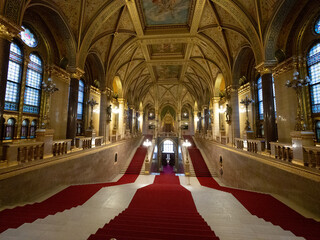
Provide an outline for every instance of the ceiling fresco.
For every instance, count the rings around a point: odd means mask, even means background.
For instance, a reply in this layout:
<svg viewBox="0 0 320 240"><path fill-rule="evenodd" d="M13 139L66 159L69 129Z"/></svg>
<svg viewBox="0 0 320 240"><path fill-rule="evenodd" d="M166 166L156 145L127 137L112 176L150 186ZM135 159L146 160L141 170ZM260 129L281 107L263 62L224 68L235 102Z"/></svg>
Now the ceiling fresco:
<svg viewBox="0 0 320 240"><path fill-rule="evenodd" d="M107 75L105 84L109 85L115 75L120 77L123 84L125 94L128 102L136 104L140 102L160 105L169 102L176 104L180 102L189 103L196 101L200 105L206 104L210 100L203 93L207 88L213 93L216 86L217 76L221 74L227 83L223 86L229 85L232 80L231 72L240 51L244 46L250 46L258 59L268 24L283 0L239 0L235 1L221 0L116 0L109 1L93 0L53 0L51 1L19 1L24 3L26 11L23 21L32 25L36 22L33 16L35 13L51 26L56 26L52 29L55 42L59 45L60 55L70 54L69 59L79 59L79 68L84 65L88 53L94 53L101 63ZM61 24L67 22L65 27L55 24L56 19L47 10L53 6L60 11L56 16L61 16ZM73 57L72 49L80 52ZM71 33L64 39L64 32ZM71 49L70 52L65 46ZM60 44L65 42L69 44Z"/></svg>
<svg viewBox="0 0 320 240"><path fill-rule="evenodd" d="M158 65L153 67L156 73L157 80L160 81L172 79L178 79L180 75L182 65Z"/></svg>
<svg viewBox="0 0 320 240"><path fill-rule="evenodd" d="M192 0L140 0L141 4L141 7L145 24L148 27L152 26L167 25L187 25L188 23L191 8Z"/></svg>
<svg viewBox="0 0 320 240"><path fill-rule="evenodd" d="M151 51L151 56L155 56L172 55L183 55L185 48L185 44L179 43L167 43L163 44L157 44L149 45L149 47Z"/></svg>

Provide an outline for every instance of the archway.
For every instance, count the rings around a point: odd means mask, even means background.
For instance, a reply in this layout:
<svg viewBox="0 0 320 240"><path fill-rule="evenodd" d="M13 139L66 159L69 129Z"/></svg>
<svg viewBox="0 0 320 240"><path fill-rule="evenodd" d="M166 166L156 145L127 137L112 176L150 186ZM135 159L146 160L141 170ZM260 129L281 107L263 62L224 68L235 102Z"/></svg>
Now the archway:
<svg viewBox="0 0 320 240"><path fill-rule="evenodd" d="M159 143L158 151L158 169L166 173L169 172L177 172L179 167L179 161L177 139L176 137L167 137L160 139Z"/></svg>

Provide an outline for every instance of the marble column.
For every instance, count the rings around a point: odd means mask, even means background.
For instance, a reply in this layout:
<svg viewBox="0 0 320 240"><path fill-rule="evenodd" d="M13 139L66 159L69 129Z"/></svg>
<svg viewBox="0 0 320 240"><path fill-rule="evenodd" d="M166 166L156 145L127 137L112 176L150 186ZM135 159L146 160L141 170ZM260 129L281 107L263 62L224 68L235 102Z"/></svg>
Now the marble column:
<svg viewBox="0 0 320 240"><path fill-rule="evenodd" d="M219 109L219 105L220 97L214 97L213 100L213 114L212 112L213 118L212 125L213 139L216 140L216 137L219 136L220 136L220 130L219 113L220 115Z"/></svg>
<svg viewBox="0 0 320 240"><path fill-rule="evenodd" d="M69 100L68 109L67 130L67 139L72 139L71 144L72 148L75 144L76 131L77 123L77 112L78 98L79 84L79 80L83 74L85 72L81 71L83 70L77 69L77 71L71 74L71 77L69 89Z"/></svg>
<svg viewBox="0 0 320 240"><path fill-rule="evenodd" d="M202 112L203 117L202 115L203 122L202 120L203 124L203 134L206 134L208 129L208 125L209 121L208 116L208 107L209 106L205 105L201 108L203 109Z"/></svg>
<svg viewBox="0 0 320 240"><path fill-rule="evenodd" d="M194 112L194 134L196 134L199 130L199 123L200 119L198 117L198 112L196 109Z"/></svg>
<svg viewBox="0 0 320 240"><path fill-rule="evenodd" d="M144 120L143 115L143 111L140 111L139 122L139 130L142 134L143 132Z"/></svg>
<svg viewBox="0 0 320 240"><path fill-rule="evenodd" d="M109 142L109 138L110 124L111 119L107 119L107 108L108 108L110 104L111 91L109 88L105 88L107 89L101 92L100 101L100 114L99 131L100 135L102 135L104 139L104 142L107 143Z"/></svg>
<svg viewBox="0 0 320 240"><path fill-rule="evenodd" d="M124 137L124 129L125 131L124 126L124 104L125 100L122 98L118 98L119 106L119 120L118 129L120 137L120 139L123 139Z"/></svg>
<svg viewBox="0 0 320 240"><path fill-rule="evenodd" d="M239 114L238 95L238 91L236 86L230 86L229 85L228 90L230 93L230 101L229 106L230 104L232 108L231 123L227 129L228 131L229 142L233 144L231 145L234 145L234 138L239 138L240 136Z"/></svg>
<svg viewBox="0 0 320 240"><path fill-rule="evenodd" d="M273 88L272 77L272 73L270 72L264 71L266 72L261 72L262 84L263 105L264 113L264 131L265 139L267 146L266 146L269 150L270 148L270 142L273 142L277 140L277 135L275 113L274 103L273 96Z"/></svg>

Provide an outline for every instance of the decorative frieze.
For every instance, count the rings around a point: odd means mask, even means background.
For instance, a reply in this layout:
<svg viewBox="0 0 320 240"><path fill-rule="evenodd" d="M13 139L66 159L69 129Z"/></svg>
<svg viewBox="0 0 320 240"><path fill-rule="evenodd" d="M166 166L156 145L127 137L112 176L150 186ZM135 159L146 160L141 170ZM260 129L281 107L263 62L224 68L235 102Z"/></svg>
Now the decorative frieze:
<svg viewBox="0 0 320 240"><path fill-rule="evenodd" d="M0 15L0 38L2 38L6 39L10 41L19 34L22 30L22 28L9 21L9 20L4 17Z"/></svg>
<svg viewBox="0 0 320 240"><path fill-rule="evenodd" d="M295 64L292 57L279 64L273 69L273 73L275 77L276 77L282 74L283 73L290 71L294 69Z"/></svg>
<svg viewBox="0 0 320 240"><path fill-rule="evenodd" d="M250 83L249 82L239 87L238 91L239 95L244 94L246 94L250 92Z"/></svg>
<svg viewBox="0 0 320 240"><path fill-rule="evenodd" d="M69 86L70 82L70 74L65 70L55 65L51 65L46 67L46 71L48 72L48 76L54 76L58 78L60 80L68 84Z"/></svg>
<svg viewBox="0 0 320 240"><path fill-rule="evenodd" d="M95 94L93 95L100 96L101 95L101 91L97 88L93 86L90 86L90 93Z"/></svg>

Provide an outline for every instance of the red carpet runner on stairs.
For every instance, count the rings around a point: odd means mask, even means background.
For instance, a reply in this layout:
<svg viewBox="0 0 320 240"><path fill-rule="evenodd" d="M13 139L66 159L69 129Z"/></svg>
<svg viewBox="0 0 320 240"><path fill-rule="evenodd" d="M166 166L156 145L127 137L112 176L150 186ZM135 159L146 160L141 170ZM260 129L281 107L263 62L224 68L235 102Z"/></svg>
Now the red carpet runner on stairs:
<svg viewBox="0 0 320 240"><path fill-rule="evenodd" d="M17 228L25 223L30 223L40 218L44 218L49 215L53 215L57 213L83 204L102 188L105 187L131 183L133 183L139 175L147 150L145 147L139 146L125 174L116 182L96 184L92 184L71 186L54 195L46 200L40 203L28 204L24 206L11 209L7 209L0 212L0 233L10 228Z"/></svg>
<svg viewBox="0 0 320 240"><path fill-rule="evenodd" d="M243 190L239 190L220 186L212 177L202 156L200 151L197 148L191 136L184 136L185 139L188 139L192 146L188 149L193 166L197 177L201 185L218 190L231 193L250 213L271 223L279 226L285 230L289 230L297 236L301 236L309 240L320 240L320 223L312 219L306 218L271 196L266 194L257 193Z"/></svg>
<svg viewBox="0 0 320 240"><path fill-rule="evenodd" d="M160 176L156 176L153 184L139 189L134 196L128 208L121 213L102 228L99 229L95 234L90 236L88 240L98 240L115 238L118 240L144 240L149 239L158 240L162 239L175 240L200 240L219 239L210 228L197 211L190 191L181 186L179 180L173 173L169 173L170 166L168 166Z"/></svg>

